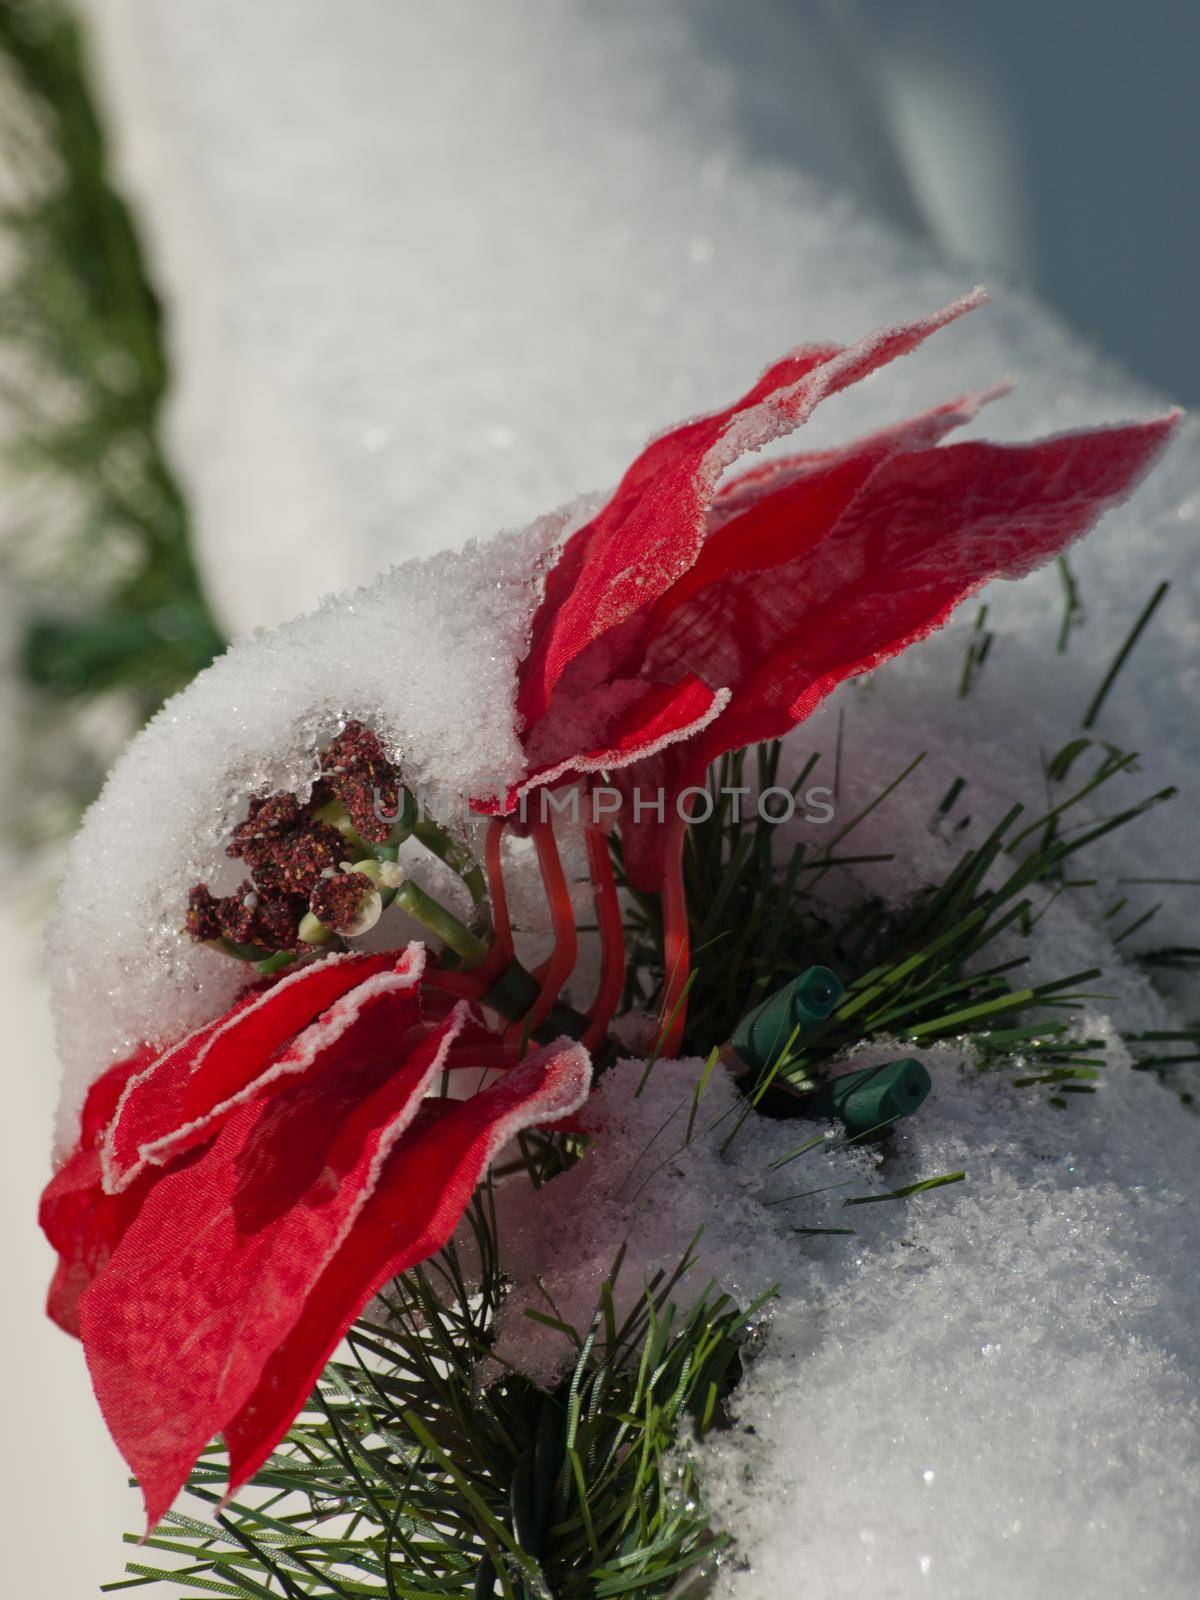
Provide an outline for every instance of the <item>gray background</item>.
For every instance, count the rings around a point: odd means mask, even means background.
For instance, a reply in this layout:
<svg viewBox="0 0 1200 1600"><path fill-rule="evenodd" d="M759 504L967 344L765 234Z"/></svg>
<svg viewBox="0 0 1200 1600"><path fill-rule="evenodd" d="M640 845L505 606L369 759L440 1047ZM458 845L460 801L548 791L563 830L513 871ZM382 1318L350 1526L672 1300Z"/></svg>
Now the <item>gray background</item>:
<svg viewBox="0 0 1200 1600"><path fill-rule="evenodd" d="M1112 0L998 0L857 0L862 24L874 34L882 86L918 199L941 243L1024 282L1096 344L1185 405L1200 400L1200 319L1196 314L1200 225L1196 172L1200 127L1200 7L1188 0L1149 0L1133 6Z"/></svg>

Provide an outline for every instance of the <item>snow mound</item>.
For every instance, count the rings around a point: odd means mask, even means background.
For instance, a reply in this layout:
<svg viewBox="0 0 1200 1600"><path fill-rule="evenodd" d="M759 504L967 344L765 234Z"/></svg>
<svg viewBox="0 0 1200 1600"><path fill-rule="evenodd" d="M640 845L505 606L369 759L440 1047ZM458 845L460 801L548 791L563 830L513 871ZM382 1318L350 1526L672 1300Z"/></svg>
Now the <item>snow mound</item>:
<svg viewBox="0 0 1200 1600"><path fill-rule="evenodd" d="M500 1222L509 1268L538 1277L558 1313L585 1328L620 1241L628 1242L616 1300L625 1311L655 1271L672 1272L700 1227L699 1261L675 1297L685 1305L714 1280L745 1304L773 1282L781 1287L761 1344L733 1398L734 1426L694 1450L708 1506L738 1542L717 1588L729 1600L893 1600L1087 1593L1101 1600L1192 1595L1200 1548L1193 1507L1200 1489L1200 1273L1185 1243L1200 1220L1194 1182L1200 1130L1155 1080L1132 1071L1115 1044L1102 1092L1059 1113L1000 1074L978 1074L949 1046L921 1052L936 1085L922 1111L899 1128L885 1157L847 1150L839 1141L776 1167L817 1130L811 1123L753 1120L721 1154L737 1105L719 1070L702 1099L692 1144L684 1144L702 1062L659 1063L639 1098L642 1062L621 1063L600 1085L603 1136L586 1162L526 1204L512 1195ZM564 1339L522 1313L548 1304L532 1284L513 1296L502 1315L500 1353L544 1381L565 1361ZM846 1207L842 1201L965 1168L966 1181L903 1202ZM803 1235L795 1229L850 1225L855 1237ZM900 1052L874 1048L863 1063Z"/></svg>
<svg viewBox="0 0 1200 1600"><path fill-rule="evenodd" d="M286 48L274 9L225 0L92 0L126 180L139 200L172 309L178 375L172 437L189 479L208 591L232 628L286 620L326 591L368 582L383 564L513 525L616 477L652 428L715 404L799 337L839 337L838 328L798 322L797 224L812 241L848 209L790 178L741 194L741 152L755 148L764 168L785 155L911 224L917 216L882 127L869 76L851 56L849 32L824 3L742 0L733 27L724 0L504 0L357 0L352 7L288 0ZM850 306L844 337L863 331Z"/></svg>
<svg viewBox="0 0 1200 1600"><path fill-rule="evenodd" d="M704 1450L704 1478L718 1518L754 1557L750 1572L730 1570L721 1588L729 1597L791 1594L816 1597L1086 1594L1121 1600L1138 1593L1183 1597L1193 1592L1200 1548L1193 1510L1200 1487L1200 1387L1197 1382L1200 1280L1183 1242L1196 1226L1197 1130L1152 1080L1116 1067L1101 1095L1056 1117L1031 1095L932 1062L937 1089L904 1138L887 1183L966 1168L967 1183L895 1206L855 1207L850 1214L861 1235L813 1269L800 1240L775 1252L785 1295L766 1349L736 1401L736 1429Z"/></svg>

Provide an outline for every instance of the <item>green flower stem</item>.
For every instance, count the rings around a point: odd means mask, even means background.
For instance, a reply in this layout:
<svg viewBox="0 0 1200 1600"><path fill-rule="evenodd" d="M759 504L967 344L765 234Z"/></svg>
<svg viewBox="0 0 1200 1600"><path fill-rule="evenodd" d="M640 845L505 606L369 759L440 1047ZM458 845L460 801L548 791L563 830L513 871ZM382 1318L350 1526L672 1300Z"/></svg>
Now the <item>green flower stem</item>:
<svg viewBox="0 0 1200 1600"><path fill-rule="evenodd" d="M464 882L477 909L487 906L487 885L482 869L471 857L465 846L442 825L431 818L421 816L416 799L405 786L401 791L401 810L387 841L378 843L364 839L354 826L342 802L336 798L328 802L315 813L318 818L333 825L362 857L371 856L380 861L396 860L399 846L411 836L453 870Z"/></svg>
<svg viewBox="0 0 1200 1600"><path fill-rule="evenodd" d="M298 959L297 952L284 950L277 952L266 959L258 962L257 969L261 976L270 976L292 964Z"/></svg>
<svg viewBox="0 0 1200 1600"><path fill-rule="evenodd" d="M260 947L240 943L224 937L219 937L204 942L211 948L222 954L244 962L253 963L260 963L269 955L268 951Z"/></svg>
<svg viewBox="0 0 1200 1600"><path fill-rule="evenodd" d="M422 817L412 826L411 835L452 869L464 882L477 909L487 905L487 887L482 869L470 856L463 845L444 827L430 818Z"/></svg>
<svg viewBox="0 0 1200 1600"><path fill-rule="evenodd" d="M380 889L385 905L393 900L443 942L463 963L465 969L477 968L488 953L488 947L454 916L411 880L405 880L397 890ZM540 991L538 980L515 958L483 998L481 1003L513 1021L518 1021L529 1013ZM590 1018L564 1003L555 1004L546 1022L535 1031L539 1042L550 1041L564 1035L580 1039L590 1026ZM361 862L355 868L379 881L380 872L377 863Z"/></svg>
<svg viewBox="0 0 1200 1600"><path fill-rule="evenodd" d="M462 922L411 880L406 880L395 892L395 902L460 958L466 967L471 968L480 965L487 955L487 947Z"/></svg>

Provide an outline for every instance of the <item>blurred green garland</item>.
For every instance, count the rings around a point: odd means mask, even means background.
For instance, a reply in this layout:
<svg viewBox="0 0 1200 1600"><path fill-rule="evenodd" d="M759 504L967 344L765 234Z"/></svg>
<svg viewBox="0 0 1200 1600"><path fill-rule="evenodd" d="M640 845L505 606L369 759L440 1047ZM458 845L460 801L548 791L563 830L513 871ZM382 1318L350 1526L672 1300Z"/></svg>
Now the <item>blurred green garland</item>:
<svg viewBox="0 0 1200 1600"><path fill-rule="evenodd" d="M94 98L83 30L68 8L54 0L0 0L0 438L4 455L2 571L17 602L15 674L29 694L24 716L39 743L54 746L53 772L37 788L59 790L58 821L45 807L34 833L51 833L89 798L122 739L220 652L225 642L207 602L192 554L187 506L160 445L159 428L168 379L161 315L130 211L110 182L107 140ZM102 700L111 714L98 719L84 710Z"/></svg>

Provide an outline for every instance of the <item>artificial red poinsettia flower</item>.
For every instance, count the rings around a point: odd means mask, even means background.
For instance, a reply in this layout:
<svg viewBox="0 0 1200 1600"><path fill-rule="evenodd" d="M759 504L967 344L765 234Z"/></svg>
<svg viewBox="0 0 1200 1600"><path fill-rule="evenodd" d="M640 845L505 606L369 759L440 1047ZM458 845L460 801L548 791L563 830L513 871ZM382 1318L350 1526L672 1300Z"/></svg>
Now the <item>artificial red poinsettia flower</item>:
<svg viewBox="0 0 1200 1600"><path fill-rule="evenodd" d="M510 815L532 790L605 770L626 799L619 821L626 874L636 890L663 893L668 973L665 1051L679 1042L688 957L681 868L684 827L675 800L703 780L709 762L729 751L785 734L806 718L841 681L874 667L945 623L956 606L994 577L1018 577L1055 556L1132 488L1162 448L1179 414L1016 445L940 441L1006 388L965 396L839 449L776 459L721 486L721 476L737 459L798 428L821 400L860 380L987 299L978 291L921 320L884 329L849 347L827 344L800 348L773 365L735 404L660 435L636 459L605 506L567 541L548 576L519 673L516 705L527 764L524 780L484 808Z"/></svg>
<svg viewBox="0 0 1200 1600"><path fill-rule="evenodd" d="M588 1051L567 1039L529 1055L467 1099L431 1097L434 1082L449 1069L497 1065L494 1040L464 1001L452 1004L428 984L424 946L377 954L336 954L245 991L225 1014L161 1051L144 1050L107 1072L88 1093L79 1146L44 1192L40 1221L60 1257L48 1304L53 1320L81 1337L97 1397L115 1440L141 1483L150 1526L166 1512L202 1450L220 1432L229 1451L231 1492L255 1472L290 1425L347 1328L379 1287L446 1244L494 1154L521 1130L569 1117L588 1095Z"/></svg>

